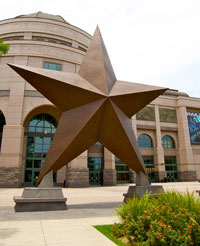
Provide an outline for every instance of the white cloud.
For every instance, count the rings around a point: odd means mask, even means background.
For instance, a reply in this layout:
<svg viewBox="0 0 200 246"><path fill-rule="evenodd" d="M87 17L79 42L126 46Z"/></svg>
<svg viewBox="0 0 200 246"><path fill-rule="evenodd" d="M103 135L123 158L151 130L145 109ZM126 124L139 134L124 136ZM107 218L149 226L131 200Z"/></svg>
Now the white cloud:
<svg viewBox="0 0 200 246"><path fill-rule="evenodd" d="M24 1L8 0L1 3L0 15L1 19L11 18L17 15L31 13L39 11L61 15L70 23L83 29L93 35L97 23L99 25L113 65L117 78L124 80L148 83L178 89L186 92L193 96L200 97L199 83L200 81L199 71L200 63L200 50L199 46L200 40L200 34L199 30L200 20L200 0L106 0L83 0L59 0L55 1L51 0L34 0Z"/></svg>

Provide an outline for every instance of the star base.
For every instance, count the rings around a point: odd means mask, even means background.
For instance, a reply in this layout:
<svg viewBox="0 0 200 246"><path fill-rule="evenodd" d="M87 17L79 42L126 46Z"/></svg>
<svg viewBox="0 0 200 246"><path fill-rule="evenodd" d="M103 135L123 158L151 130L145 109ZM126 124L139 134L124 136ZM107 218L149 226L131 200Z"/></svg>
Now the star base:
<svg viewBox="0 0 200 246"><path fill-rule="evenodd" d="M25 188L23 192L22 196L17 197L13 197L16 204L15 207L15 212L22 212L41 211L49 211L66 210L67 208L66 201L67 199L63 197L62 190L61 188Z"/></svg>
<svg viewBox="0 0 200 246"><path fill-rule="evenodd" d="M128 191L127 193L123 194L124 198L124 202L127 202L129 198L130 199L134 197L134 196L137 197L141 198L143 196L148 192L150 195L150 197L154 197L159 195L159 194L164 192L163 186L159 185L151 186L153 185L140 185L142 186L137 185L135 186L129 186Z"/></svg>
<svg viewBox="0 0 200 246"><path fill-rule="evenodd" d="M15 212L22 212L41 211L51 211L64 210L68 209L66 204L67 198L64 198L63 193L61 188L57 187L53 187L53 172L51 171L44 177L39 187L38 188L28 187L24 189L22 196L14 197L14 200L16 204L15 207Z"/></svg>

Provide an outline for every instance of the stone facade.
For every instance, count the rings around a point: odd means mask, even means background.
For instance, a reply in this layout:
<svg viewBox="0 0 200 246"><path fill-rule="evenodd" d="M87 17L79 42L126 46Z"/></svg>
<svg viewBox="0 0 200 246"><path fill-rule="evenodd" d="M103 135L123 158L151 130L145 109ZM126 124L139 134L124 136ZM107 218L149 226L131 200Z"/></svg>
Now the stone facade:
<svg viewBox="0 0 200 246"><path fill-rule="evenodd" d="M114 169L104 169L103 172L103 185L106 186L112 186L117 184L116 177L116 170Z"/></svg>
<svg viewBox="0 0 200 246"><path fill-rule="evenodd" d="M72 168L68 167L66 170L66 187L85 187L89 186L89 170L85 168Z"/></svg>
<svg viewBox="0 0 200 246"><path fill-rule="evenodd" d="M19 176L21 176L21 170L17 167L1 167L1 172L0 170L1 175L0 182L0 188L5 187L3 188L18 187L20 186L19 181Z"/></svg>
<svg viewBox="0 0 200 246"><path fill-rule="evenodd" d="M29 84L8 67L6 63L12 63L43 68L45 62L60 65L63 72L78 72L90 42L91 36L83 30L71 25L61 18L49 15L47 19L44 15L37 14L0 21L0 37L11 44L9 53L0 58L0 110L5 119L6 124L3 126L0 159L0 187L15 187L26 185L25 180L25 175L27 148L27 139L29 135L28 126L33 116L40 114L47 113L53 117L58 121L61 113L45 98L39 93ZM133 127L136 137L146 133L151 139L153 144L151 148L141 148L142 155L148 158L153 157L154 165L153 169L156 173L157 181L162 181L167 178L168 172L166 166L166 157L175 156L177 163L177 171L178 179L182 181L200 180L200 144L191 144L188 126L187 111L196 111L200 112L200 98L191 98L187 94L172 90L168 90L165 94L156 99L140 112L132 118ZM88 168L88 158L101 158L102 162L102 185L116 185L117 181L115 176L119 177L119 171L116 172L114 155L105 148L96 146L92 146L89 150L85 152L57 172L57 184L62 186L65 180L65 185L69 187L81 187L89 185L89 178L90 172ZM163 149L162 140L163 136L170 136L174 141L175 145L175 149ZM130 171L129 182L135 182L135 173ZM123 179L123 171L121 171L121 176Z"/></svg>

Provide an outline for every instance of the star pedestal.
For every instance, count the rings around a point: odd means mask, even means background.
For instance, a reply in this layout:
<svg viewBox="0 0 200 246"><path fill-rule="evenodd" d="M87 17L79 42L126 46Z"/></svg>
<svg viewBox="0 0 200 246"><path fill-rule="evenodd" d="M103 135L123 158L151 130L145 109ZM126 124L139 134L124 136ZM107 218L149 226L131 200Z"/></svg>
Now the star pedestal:
<svg viewBox="0 0 200 246"><path fill-rule="evenodd" d="M146 194L147 193L149 193L150 197L155 197L161 193L164 192L163 186L159 185L154 186L152 185L139 185L141 186L135 185L137 186L129 186L127 193L125 193L123 194L124 198L124 202L127 202L127 200L134 197L135 196L140 198Z"/></svg>
<svg viewBox="0 0 200 246"><path fill-rule="evenodd" d="M53 172L49 172L43 179L38 188L36 188L28 187L24 189L22 196L17 197L13 197L16 204L15 207L15 211L18 212L42 211L47 211L66 210L67 208L66 201L68 200L63 196L62 189L58 187L53 187Z"/></svg>
<svg viewBox="0 0 200 246"><path fill-rule="evenodd" d="M154 197L158 195L163 192L164 192L163 186L159 185L154 185L152 186L149 181L146 175L142 172L141 172L136 175L136 184L134 187L133 185L129 186L128 191L127 193L123 194L124 198L124 202L125 202L129 199L134 197L135 196L140 198L147 193L151 196L149 197Z"/></svg>

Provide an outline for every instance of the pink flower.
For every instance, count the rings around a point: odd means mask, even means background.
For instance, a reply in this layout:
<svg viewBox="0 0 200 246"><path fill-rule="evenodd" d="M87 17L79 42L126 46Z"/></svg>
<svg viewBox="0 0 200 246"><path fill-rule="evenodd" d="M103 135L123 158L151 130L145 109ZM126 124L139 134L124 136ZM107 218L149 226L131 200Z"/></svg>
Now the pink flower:
<svg viewBox="0 0 200 246"><path fill-rule="evenodd" d="M157 237L158 240L161 240L159 239L161 238Z"/></svg>

